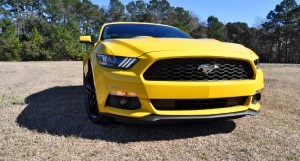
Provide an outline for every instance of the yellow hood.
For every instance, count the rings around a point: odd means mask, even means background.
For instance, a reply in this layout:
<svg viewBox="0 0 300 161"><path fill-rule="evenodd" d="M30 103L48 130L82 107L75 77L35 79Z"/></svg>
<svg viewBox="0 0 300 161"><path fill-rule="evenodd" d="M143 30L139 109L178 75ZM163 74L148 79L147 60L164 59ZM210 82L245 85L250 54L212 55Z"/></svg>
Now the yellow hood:
<svg viewBox="0 0 300 161"><path fill-rule="evenodd" d="M193 39L171 38L164 38L142 37L135 37L137 38L125 39L113 39L104 41L103 44L111 51L113 55L133 57L137 57L142 55L146 53L154 52L167 51L193 50L199 51L199 54L201 54L201 51L224 51L224 54L229 52L236 53L240 53L249 54L249 49L241 45L237 44L229 43L225 43L212 39Z"/></svg>

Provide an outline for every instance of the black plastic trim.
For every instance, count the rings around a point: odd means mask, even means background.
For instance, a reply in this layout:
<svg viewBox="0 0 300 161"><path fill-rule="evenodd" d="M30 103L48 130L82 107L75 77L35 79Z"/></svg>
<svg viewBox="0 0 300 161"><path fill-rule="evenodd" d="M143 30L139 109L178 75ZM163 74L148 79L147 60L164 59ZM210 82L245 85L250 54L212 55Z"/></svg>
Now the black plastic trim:
<svg viewBox="0 0 300 161"><path fill-rule="evenodd" d="M200 121L216 119L235 119L243 117L247 115L249 115L253 116L259 113L259 111L248 110L246 111L233 113L225 114L197 116L169 116L155 115L151 115L141 118L133 118L115 115L104 113L102 114L111 117L113 117L117 122L132 123L150 124L153 123L164 123L181 122L185 122Z"/></svg>
<svg viewBox="0 0 300 161"><path fill-rule="evenodd" d="M224 98L204 99L151 99L151 102L155 109L160 110L174 111L175 110L200 110L209 109L222 108L226 108L239 105L244 105L248 98L248 96L245 96L241 97L236 97Z"/></svg>

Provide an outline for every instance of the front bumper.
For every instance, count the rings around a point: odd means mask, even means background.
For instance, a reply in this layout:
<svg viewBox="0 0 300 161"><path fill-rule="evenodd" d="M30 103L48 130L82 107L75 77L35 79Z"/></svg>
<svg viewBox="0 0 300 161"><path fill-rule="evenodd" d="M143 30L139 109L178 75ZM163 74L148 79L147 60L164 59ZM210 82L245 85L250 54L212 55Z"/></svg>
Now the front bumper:
<svg viewBox="0 0 300 161"><path fill-rule="evenodd" d="M155 115L151 115L141 118L132 118L121 116L109 114L104 114L107 116L114 118L114 120L118 122L131 123L151 124L160 123L169 123L186 122L205 121L211 120L222 119L226 120L229 119L235 119L243 117L247 115L254 116L260 112L258 111L248 110L246 111L233 113L225 114L212 115L202 116L165 116Z"/></svg>
<svg viewBox="0 0 300 161"><path fill-rule="evenodd" d="M143 78L143 74L149 66L157 60L162 59L188 57L181 51L165 51L167 52L153 53L149 53L138 58L141 60L130 70L125 70L111 69L102 67L97 63L96 58L92 59L92 64L98 104L99 110L102 113L109 115L120 116L138 119L153 120L157 120L158 117L161 120L169 120L171 117L175 119L179 118L183 119L187 119L187 117L195 117L198 119L203 119L209 116L213 118L223 115L238 113L242 113L249 110L253 111L257 111L261 108L259 103L253 104L251 102L252 96L259 90L264 89L262 69L254 70L255 79L251 80L241 80L219 81L196 82L188 81L147 81ZM199 110L157 110L152 104L150 100L153 99L202 99L219 98L238 97L247 95L248 99L244 105L223 108L219 108ZM132 92L137 94L142 106L140 109L132 110L128 110L111 107L105 105L108 96L111 91L125 91ZM212 51L207 52L202 52L202 57L206 57L231 58L222 52ZM247 54L235 53L232 57L232 59L248 60L255 69L251 56ZM189 58L198 57L199 59L199 54L195 51L189 51Z"/></svg>

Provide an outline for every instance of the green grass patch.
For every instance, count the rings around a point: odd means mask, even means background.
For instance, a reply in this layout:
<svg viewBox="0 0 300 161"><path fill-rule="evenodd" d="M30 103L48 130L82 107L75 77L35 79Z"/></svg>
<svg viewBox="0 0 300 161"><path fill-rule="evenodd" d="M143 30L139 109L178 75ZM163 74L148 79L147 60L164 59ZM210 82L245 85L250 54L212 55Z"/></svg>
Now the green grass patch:
<svg viewBox="0 0 300 161"><path fill-rule="evenodd" d="M13 94L5 94L1 96L0 99L0 107L3 107L9 105L24 105L25 103L24 97L23 99L21 96Z"/></svg>

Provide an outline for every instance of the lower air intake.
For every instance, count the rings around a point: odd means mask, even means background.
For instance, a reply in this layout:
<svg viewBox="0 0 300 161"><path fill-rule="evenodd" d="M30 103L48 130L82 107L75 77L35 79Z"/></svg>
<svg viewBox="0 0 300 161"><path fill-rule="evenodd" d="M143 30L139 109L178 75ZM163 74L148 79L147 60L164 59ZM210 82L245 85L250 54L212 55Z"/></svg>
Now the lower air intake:
<svg viewBox="0 0 300 161"><path fill-rule="evenodd" d="M238 97L228 98L208 99L152 99L151 102L155 109L160 110L201 110L208 109L223 108L241 105L244 105L248 97L244 97Z"/></svg>

